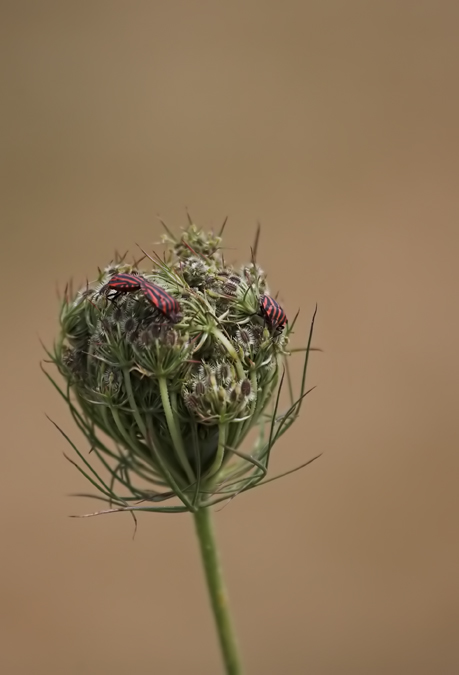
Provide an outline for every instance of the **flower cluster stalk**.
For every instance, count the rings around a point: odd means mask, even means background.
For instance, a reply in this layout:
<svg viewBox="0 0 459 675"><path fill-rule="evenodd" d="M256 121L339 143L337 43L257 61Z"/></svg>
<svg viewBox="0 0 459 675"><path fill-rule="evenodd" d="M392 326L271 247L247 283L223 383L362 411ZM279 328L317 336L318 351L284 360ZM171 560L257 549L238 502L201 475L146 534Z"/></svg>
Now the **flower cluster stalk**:
<svg viewBox="0 0 459 675"><path fill-rule="evenodd" d="M227 675L241 675L242 667L236 637L232 623L227 594L223 578L215 540L215 536L209 509L200 509L194 515L195 526L201 553L202 561L220 644L223 659Z"/></svg>

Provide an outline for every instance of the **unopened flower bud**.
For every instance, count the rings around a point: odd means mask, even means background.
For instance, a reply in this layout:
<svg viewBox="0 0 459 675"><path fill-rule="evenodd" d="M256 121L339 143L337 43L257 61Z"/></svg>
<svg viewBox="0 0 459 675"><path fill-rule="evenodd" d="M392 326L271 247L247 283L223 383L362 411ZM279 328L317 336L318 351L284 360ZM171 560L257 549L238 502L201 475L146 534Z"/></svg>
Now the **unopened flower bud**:
<svg viewBox="0 0 459 675"><path fill-rule="evenodd" d="M169 248L164 258L153 258L153 269L141 269L118 258L99 274L98 278L75 294L67 288L60 312L60 334L51 356L69 387L61 390L80 428L112 476L108 483L100 478L100 497L122 508L134 500L146 499L160 487L181 500L180 507L136 506L136 510L197 510L256 485L262 480L271 447L297 415L304 391L282 419L277 415L277 402L270 422L267 405L278 385L279 360L286 357L289 331L275 333L260 308L260 300L267 291L265 275L255 262L244 266L239 276L221 255L222 239L191 224L177 239L170 233L164 238ZM238 448L253 427L259 428L260 438L252 454L245 456ZM268 440L263 432L267 422L271 429ZM113 446L107 446L107 436L113 440ZM89 477L95 485L94 472Z"/></svg>

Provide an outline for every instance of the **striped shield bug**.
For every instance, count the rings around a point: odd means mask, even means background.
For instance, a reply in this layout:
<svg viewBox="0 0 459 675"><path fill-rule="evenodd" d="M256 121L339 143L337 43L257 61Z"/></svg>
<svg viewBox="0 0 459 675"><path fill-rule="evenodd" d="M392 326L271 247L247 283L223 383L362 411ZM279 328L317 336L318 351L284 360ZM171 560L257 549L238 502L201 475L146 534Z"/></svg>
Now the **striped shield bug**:
<svg viewBox="0 0 459 675"><path fill-rule="evenodd" d="M113 301L121 295L125 293L133 292L141 289L141 277L131 274L123 273L119 273L112 276L105 286L103 287L102 292L108 295L112 290L115 293L109 299Z"/></svg>
<svg viewBox="0 0 459 675"><path fill-rule="evenodd" d="M260 312L272 329L281 331L284 327L287 320L285 312L275 300L270 296L265 294L260 297Z"/></svg>
<svg viewBox="0 0 459 675"><path fill-rule="evenodd" d="M178 319L178 315L180 312L180 306L177 300L159 286L152 282L142 278L140 284L145 295L154 306L158 310L173 321L176 322Z"/></svg>

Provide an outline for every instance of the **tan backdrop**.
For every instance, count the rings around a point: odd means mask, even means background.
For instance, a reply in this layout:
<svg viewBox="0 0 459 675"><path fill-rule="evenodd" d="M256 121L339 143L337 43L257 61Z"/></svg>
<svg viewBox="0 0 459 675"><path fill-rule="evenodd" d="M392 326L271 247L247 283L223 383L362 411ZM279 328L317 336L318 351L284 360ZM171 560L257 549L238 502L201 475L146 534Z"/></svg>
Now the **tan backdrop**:
<svg viewBox="0 0 459 675"><path fill-rule="evenodd" d="M7 675L134 675L217 674L222 671L189 516L142 516L134 543L130 517L122 515L72 521L67 515L93 510L97 503L68 496L87 488L83 478L62 458L67 445L43 415L48 413L84 447L65 408L39 371L40 338L50 344L57 327L55 286L72 276L80 283L109 261L113 250L152 245L159 238L158 211L174 229L185 224L185 205L200 225L217 227L228 214L227 257L246 260L258 218L263 226L259 258L290 317L302 307L296 346L302 345L315 302L319 304L315 343L326 351L314 356L308 383L318 385L295 428L282 440L273 463L273 471L285 470L322 451L323 457L306 470L235 500L216 516L227 580L249 675L453 675L459 671L458 496L458 280L459 211L457 2L340 1L92 2L2 2L1 17L2 298L1 302L2 384L0 647L0 673Z"/></svg>

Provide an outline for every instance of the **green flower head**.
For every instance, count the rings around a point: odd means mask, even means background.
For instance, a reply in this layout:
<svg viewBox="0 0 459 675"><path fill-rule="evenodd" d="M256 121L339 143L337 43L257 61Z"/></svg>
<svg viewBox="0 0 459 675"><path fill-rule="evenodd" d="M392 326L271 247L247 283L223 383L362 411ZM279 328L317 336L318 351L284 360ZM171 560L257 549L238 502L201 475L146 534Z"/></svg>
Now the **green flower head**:
<svg viewBox="0 0 459 675"><path fill-rule="evenodd" d="M279 396L285 372L291 389L287 360L289 339L296 320L287 325L284 310L269 296L265 274L254 260L240 268L227 264L222 254L222 236L200 230L192 223L176 238L168 229L163 239L166 249L164 257L144 255L151 263L145 270L118 257L91 283L75 294L67 287L60 311L60 335L49 355L67 384L62 389L49 377L69 406L73 418L88 440L93 453L108 472L109 480L104 480L85 456L72 444L84 466L76 465L98 491L98 498L107 501L111 510L194 511L232 497L265 482L272 446L297 418L305 392L305 378L313 326L305 353L300 394L283 415L279 414ZM252 452L245 454L239 448L254 427L258 433ZM164 502L176 496L180 504L168 507Z"/></svg>

